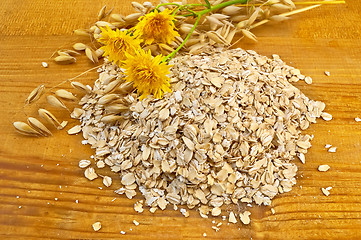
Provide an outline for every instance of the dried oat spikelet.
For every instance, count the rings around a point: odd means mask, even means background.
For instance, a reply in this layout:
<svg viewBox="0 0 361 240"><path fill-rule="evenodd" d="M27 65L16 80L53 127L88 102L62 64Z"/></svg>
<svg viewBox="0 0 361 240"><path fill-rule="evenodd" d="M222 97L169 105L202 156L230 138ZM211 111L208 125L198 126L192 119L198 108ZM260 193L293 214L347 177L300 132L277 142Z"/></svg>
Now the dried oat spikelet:
<svg viewBox="0 0 361 240"><path fill-rule="evenodd" d="M217 43L223 44L225 45L229 45L225 38L223 37L216 32L212 31L210 31L206 33L209 38L210 39Z"/></svg>
<svg viewBox="0 0 361 240"><path fill-rule="evenodd" d="M222 14L229 16L238 15L240 13L241 9L242 8L235 6L232 5L228 6L222 9Z"/></svg>
<svg viewBox="0 0 361 240"><path fill-rule="evenodd" d="M27 124L23 122L14 122L13 125L19 133L24 135L31 136L39 136L40 134L40 133L31 127Z"/></svg>
<svg viewBox="0 0 361 240"><path fill-rule="evenodd" d="M203 47L204 49L207 45L207 43L199 43L197 44L196 44L190 47L189 49L189 53L192 54L198 54L202 52L203 51Z"/></svg>
<svg viewBox="0 0 361 240"><path fill-rule="evenodd" d="M129 110L129 107L123 104L119 103L118 104L114 104L105 106L104 108L106 112L112 114L116 114Z"/></svg>
<svg viewBox="0 0 361 240"><path fill-rule="evenodd" d="M104 28L107 26L108 26L112 29L113 29L117 28L112 24L108 22L104 21L98 21L94 24L99 28L101 27ZM96 34L97 33L98 34L102 31L97 30Z"/></svg>
<svg viewBox="0 0 361 240"><path fill-rule="evenodd" d="M65 100L76 101L78 100L72 93L68 91L63 89L60 89L56 91L55 94L57 96Z"/></svg>
<svg viewBox="0 0 361 240"><path fill-rule="evenodd" d="M83 84L79 82L73 81L72 83L71 81L71 86L75 89L81 91L85 93L88 93L92 90L90 89Z"/></svg>
<svg viewBox="0 0 361 240"><path fill-rule="evenodd" d="M292 0L282 0L283 3L290 6L292 8L290 9L295 9L296 7Z"/></svg>
<svg viewBox="0 0 361 240"><path fill-rule="evenodd" d="M107 115L109 116L105 116L101 118L101 121L105 123L111 123L124 119L122 116L114 115Z"/></svg>
<svg viewBox="0 0 361 240"><path fill-rule="evenodd" d="M167 55L174 51L174 49L168 45L166 44L158 44L159 48L164 54L165 55Z"/></svg>
<svg viewBox="0 0 361 240"><path fill-rule="evenodd" d="M106 14L106 5L104 5L101 9L98 14L98 20L103 20L101 19L105 18Z"/></svg>
<svg viewBox="0 0 361 240"><path fill-rule="evenodd" d="M289 19L290 18L285 16L279 15L274 15L269 18L269 19L273 21L280 22L284 21Z"/></svg>
<svg viewBox="0 0 361 240"><path fill-rule="evenodd" d="M220 26L222 26L225 24L223 23L219 20L216 18L212 16L206 16L206 18L210 24L210 30L214 31L215 30Z"/></svg>
<svg viewBox="0 0 361 240"><path fill-rule="evenodd" d="M258 41L255 35L251 32L245 29L241 29L242 34L246 37L256 42Z"/></svg>
<svg viewBox="0 0 361 240"><path fill-rule="evenodd" d="M76 58L75 58L71 56L67 56L62 55L55 57L54 61L58 64L64 65L71 64L75 62L76 62Z"/></svg>
<svg viewBox="0 0 361 240"><path fill-rule="evenodd" d="M75 43L73 46L74 49L78 51L84 51L87 47L88 46L83 43Z"/></svg>
<svg viewBox="0 0 361 240"><path fill-rule="evenodd" d="M69 54L65 52L63 52L59 50L58 52L57 50L58 55L61 56L66 56L70 57L70 54Z"/></svg>
<svg viewBox="0 0 361 240"><path fill-rule="evenodd" d="M232 30L227 34L226 38L225 36L225 40L226 40L228 44L231 44L232 41L236 33L237 33L237 29L236 28Z"/></svg>
<svg viewBox="0 0 361 240"><path fill-rule="evenodd" d="M109 103L117 99L119 99L119 95L117 94L107 94L103 96L98 100L98 104L100 105L104 105Z"/></svg>
<svg viewBox="0 0 361 240"><path fill-rule="evenodd" d="M37 119L32 117L29 117L27 120L28 124L37 131L43 136L47 137L52 135L51 131L43 124Z"/></svg>
<svg viewBox="0 0 361 240"><path fill-rule="evenodd" d="M145 13L147 10L148 9L141 4L137 2L131 2L132 6L138 11L141 13Z"/></svg>
<svg viewBox="0 0 361 240"><path fill-rule="evenodd" d="M88 58L89 59L94 63L98 63L98 57L92 49L88 48L86 48L85 51L85 53Z"/></svg>
<svg viewBox="0 0 361 240"><path fill-rule="evenodd" d="M124 19L127 24L131 24L137 21L140 17L144 15L143 13L135 13L127 15Z"/></svg>
<svg viewBox="0 0 361 240"><path fill-rule="evenodd" d="M82 36L89 37L90 35L88 30L82 29L76 29L75 31L74 29L74 34L78 36Z"/></svg>
<svg viewBox="0 0 361 240"><path fill-rule="evenodd" d="M118 92L122 94L127 94L133 91L134 87L133 89L133 83L131 82L127 82L123 83L117 90L116 88L116 92Z"/></svg>
<svg viewBox="0 0 361 240"><path fill-rule="evenodd" d="M58 108L63 108L68 110L68 109L64 103L53 95L48 95L47 98L47 102L51 105Z"/></svg>
<svg viewBox="0 0 361 240"><path fill-rule="evenodd" d="M95 50L94 52L96 56L98 59L102 57L104 53L104 50L99 48L100 49Z"/></svg>
<svg viewBox="0 0 361 240"><path fill-rule="evenodd" d="M49 123L53 125L58 129L63 129L64 127L53 114L48 111L49 110L43 109L39 109L38 112L40 117L41 117Z"/></svg>
<svg viewBox="0 0 361 240"><path fill-rule="evenodd" d="M253 24L257 18L259 14L260 10L260 8L257 8L252 14L250 17L247 22L247 26L249 26Z"/></svg>
<svg viewBox="0 0 361 240"><path fill-rule="evenodd" d="M119 22L123 23L125 22L124 17L120 14L111 14L110 17L110 19L116 22Z"/></svg>
<svg viewBox="0 0 361 240"><path fill-rule="evenodd" d="M117 79L111 82L106 86L104 90L104 94L110 93L112 92L121 85L124 81L120 79Z"/></svg>
<svg viewBox="0 0 361 240"><path fill-rule="evenodd" d="M62 49L58 51L59 56L60 55L69 56L74 56L79 55L81 54L73 50L67 49Z"/></svg>
<svg viewBox="0 0 361 240"><path fill-rule="evenodd" d="M25 102L25 104L31 104L33 102L37 101L41 96L44 92L45 88L45 85L42 84L40 85L32 91L26 99Z"/></svg>

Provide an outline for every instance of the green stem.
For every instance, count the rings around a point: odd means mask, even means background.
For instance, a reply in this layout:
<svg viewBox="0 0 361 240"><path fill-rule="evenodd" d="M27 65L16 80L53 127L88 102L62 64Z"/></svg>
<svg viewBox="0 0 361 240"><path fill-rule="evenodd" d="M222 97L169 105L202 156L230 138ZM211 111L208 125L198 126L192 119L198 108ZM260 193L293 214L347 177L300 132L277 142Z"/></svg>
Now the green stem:
<svg viewBox="0 0 361 240"><path fill-rule="evenodd" d="M198 14L203 15L205 14L221 8L223 8L231 5L238 4L243 4L249 1L247 0L234 0L226 2L210 7L212 8L206 9L204 10L199 12Z"/></svg>
<svg viewBox="0 0 361 240"><path fill-rule="evenodd" d="M198 16L192 28L186 37L178 48L168 55L161 61L165 62L167 61L169 62L175 55L185 44L192 34L199 22L202 16L203 15L198 15Z"/></svg>
<svg viewBox="0 0 361 240"><path fill-rule="evenodd" d="M211 5L209 1L207 0L203 0L206 2L207 8L211 8Z"/></svg>
<svg viewBox="0 0 361 240"><path fill-rule="evenodd" d="M181 7L181 5L180 4L172 3L163 3L158 5L156 5L158 6L154 9L159 11L159 7L163 6L167 6L171 5L179 7Z"/></svg>
<svg viewBox="0 0 361 240"><path fill-rule="evenodd" d="M186 7L187 8L183 9L191 13L193 17L194 16L197 16L197 13L194 11Z"/></svg>
<svg viewBox="0 0 361 240"><path fill-rule="evenodd" d="M170 6L168 5L176 6L183 9L184 7L184 9L188 7L195 7L199 6L206 7L208 6L204 4L190 4L182 5L175 3L164 3L157 5L158 6L154 9L156 10L159 10L159 7L164 6Z"/></svg>
<svg viewBox="0 0 361 240"><path fill-rule="evenodd" d="M177 15L176 14L180 9L180 7L176 7L173 12L172 15L173 16Z"/></svg>
<svg viewBox="0 0 361 240"><path fill-rule="evenodd" d="M207 7L207 5L203 4L186 4L186 6L193 7L193 6L197 7L198 6Z"/></svg>

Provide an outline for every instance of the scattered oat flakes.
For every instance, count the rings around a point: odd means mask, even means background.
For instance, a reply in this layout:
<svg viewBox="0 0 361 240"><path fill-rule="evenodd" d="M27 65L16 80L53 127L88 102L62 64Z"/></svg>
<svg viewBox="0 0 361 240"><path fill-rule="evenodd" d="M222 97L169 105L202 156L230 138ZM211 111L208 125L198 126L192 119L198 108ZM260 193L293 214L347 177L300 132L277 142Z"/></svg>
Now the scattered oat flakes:
<svg viewBox="0 0 361 240"><path fill-rule="evenodd" d="M298 157L303 164L305 164L305 155L303 153L299 153L298 156Z"/></svg>
<svg viewBox="0 0 361 240"><path fill-rule="evenodd" d="M85 177L90 180L92 181L93 180L97 178L98 176L95 172L94 168L90 167L86 169L84 173Z"/></svg>
<svg viewBox="0 0 361 240"><path fill-rule="evenodd" d="M134 225L137 226L139 225L139 221L138 223L136 220L133 220Z"/></svg>
<svg viewBox="0 0 361 240"><path fill-rule="evenodd" d="M152 207L148 210L152 213L156 213L154 212L158 209L156 207Z"/></svg>
<svg viewBox="0 0 361 240"><path fill-rule="evenodd" d="M272 208L270 209L272 214L275 214L275 212L274 208Z"/></svg>
<svg viewBox="0 0 361 240"><path fill-rule="evenodd" d="M187 216L188 218L190 214L189 213L186 209L182 208L181 207L180 211L183 215L183 216L187 218Z"/></svg>
<svg viewBox="0 0 361 240"><path fill-rule="evenodd" d="M325 71L324 73L326 76L330 76L330 72L329 71Z"/></svg>
<svg viewBox="0 0 361 240"><path fill-rule="evenodd" d="M87 167L92 163L88 160L80 160L79 163L79 167L81 168L85 168Z"/></svg>
<svg viewBox="0 0 361 240"><path fill-rule="evenodd" d="M228 221L231 223L237 223L236 217L235 216L233 212L230 212Z"/></svg>
<svg viewBox="0 0 361 240"><path fill-rule="evenodd" d="M68 123L68 121L64 121L60 123L60 125L59 129L62 129L66 127Z"/></svg>
<svg viewBox="0 0 361 240"><path fill-rule="evenodd" d="M215 226L211 226L213 227L211 228L217 232L221 229Z"/></svg>
<svg viewBox="0 0 361 240"><path fill-rule="evenodd" d="M144 211L143 206L143 205L142 201L139 201L135 203L134 206L134 210L139 213L142 213Z"/></svg>
<svg viewBox="0 0 361 240"><path fill-rule="evenodd" d="M321 188L322 191L325 196L329 196L330 193L329 190L328 190L325 188Z"/></svg>
<svg viewBox="0 0 361 240"><path fill-rule="evenodd" d="M101 228L102 227L100 222L95 222L92 226L94 230L95 231L99 231Z"/></svg>
<svg viewBox="0 0 361 240"><path fill-rule="evenodd" d="M333 146L330 144L326 144L325 147L327 149Z"/></svg>
<svg viewBox="0 0 361 240"><path fill-rule="evenodd" d="M328 165L320 165L319 164L318 171L323 172L325 172L329 170L330 168L330 166Z"/></svg>
<svg viewBox="0 0 361 240"><path fill-rule="evenodd" d="M357 117L355 119L356 122L361 122L361 118Z"/></svg>
<svg viewBox="0 0 361 240"><path fill-rule="evenodd" d="M135 182L135 178L133 173L128 173L124 175L123 176L121 180L121 183L124 185L130 185L134 183Z"/></svg>
<svg viewBox="0 0 361 240"><path fill-rule="evenodd" d="M338 147L330 147L328 150L328 152L335 153L337 148Z"/></svg>
<svg viewBox="0 0 361 240"><path fill-rule="evenodd" d="M329 121L332 120L332 115L328 113L324 112L321 114L321 116L325 121Z"/></svg>
<svg viewBox="0 0 361 240"><path fill-rule="evenodd" d="M240 219L244 225L245 223L246 225L250 223L250 218L248 217L252 214L248 211L246 211L243 213L238 214L240 215Z"/></svg>
<svg viewBox="0 0 361 240"><path fill-rule="evenodd" d="M46 62L42 62L42 66L45 68L49 67L48 66L48 63Z"/></svg>
<svg viewBox="0 0 361 240"><path fill-rule="evenodd" d="M205 233L203 233L203 237L207 237L207 234Z"/></svg>
<svg viewBox="0 0 361 240"><path fill-rule="evenodd" d="M219 216L221 213L221 208L217 207L213 208L211 212L212 216Z"/></svg>
<svg viewBox="0 0 361 240"><path fill-rule="evenodd" d="M306 77L305 77L304 81L308 84L312 84L312 78L308 76Z"/></svg>
<svg viewBox="0 0 361 240"><path fill-rule="evenodd" d="M68 130L68 134L73 135L73 134L77 134L77 133L81 132L82 129L80 125L77 125Z"/></svg>
<svg viewBox="0 0 361 240"><path fill-rule="evenodd" d="M103 184L107 187L111 186L112 182L112 178L108 176L104 176L103 179Z"/></svg>
<svg viewBox="0 0 361 240"><path fill-rule="evenodd" d="M100 160L96 163L98 169L99 168L104 168L105 166L105 165L104 161Z"/></svg>
<svg viewBox="0 0 361 240"><path fill-rule="evenodd" d="M124 231L120 231L120 233L124 235L126 232Z"/></svg>

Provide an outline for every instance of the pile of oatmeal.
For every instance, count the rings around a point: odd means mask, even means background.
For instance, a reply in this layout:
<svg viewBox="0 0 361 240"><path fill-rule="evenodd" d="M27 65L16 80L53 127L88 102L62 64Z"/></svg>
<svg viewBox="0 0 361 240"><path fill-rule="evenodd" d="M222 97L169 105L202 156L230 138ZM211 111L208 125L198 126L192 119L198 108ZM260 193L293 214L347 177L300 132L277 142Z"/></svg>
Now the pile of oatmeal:
<svg viewBox="0 0 361 240"><path fill-rule="evenodd" d="M323 112L326 106L323 102L311 100L290 83L302 80L311 84L312 79L301 74L299 70L287 65L275 54L270 59L255 52L238 49L227 50L215 49L210 53L176 56L171 62L172 66L170 75L173 93L168 93L161 99L147 98L140 102L128 83L124 83L121 70L110 63L105 63L99 70L99 78L80 102L82 109L75 109L71 116L80 119L81 125L77 128L83 132L84 144L89 144L96 150L93 159L98 168L109 167L111 171L119 173L119 179L113 179L107 176L101 176L105 185L110 186L113 181L121 181L122 187L114 192L133 198L139 189L145 200L137 203L135 209L139 212L143 211L143 204L150 207L150 211L154 212L157 208L164 209L169 205L186 205L189 209L197 208L202 217L221 215L223 205L246 203L262 205L270 205L273 198L279 194L290 191L296 182L297 167L295 161L305 162L305 155L310 147L313 136L301 133L312 123L316 123L316 118L330 115ZM90 181L98 177L89 160L81 160L79 166L85 169L85 175ZM238 217L244 218L241 212ZM183 215L188 213L183 209Z"/></svg>

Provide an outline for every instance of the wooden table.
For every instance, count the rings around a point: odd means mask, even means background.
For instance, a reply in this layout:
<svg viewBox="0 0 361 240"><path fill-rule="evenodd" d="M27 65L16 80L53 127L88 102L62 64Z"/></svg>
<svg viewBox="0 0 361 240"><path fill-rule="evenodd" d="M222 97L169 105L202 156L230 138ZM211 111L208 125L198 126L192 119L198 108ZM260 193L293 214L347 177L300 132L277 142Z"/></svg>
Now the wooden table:
<svg viewBox="0 0 361 240"><path fill-rule="evenodd" d="M313 145L306 157L306 164L296 163L299 167L298 182L291 192L276 197L271 204L276 214L271 214L270 207L251 207L251 225L223 223L218 233L211 229L212 221L224 222L219 218L202 219L196 211L190 211L190 218L183 217L180 212L169 209L152 214L146 209L141 215L135 212L132 205L142 197L130 200L113 192L119 185L118 180L109 188L98 189L103 186L100 179L91 182L83 177L83 172L78 166L79 159L88 159L93 152L89 147L81 144L82 136L68 136L65 130L56 132L54 137L37 139L20 136L13 130L12 121L26 121L25 113L35 117L37 108L45 105L44 99L23 111L24 100L32 89L42 83L51 87L94 66L82 56L76 64L64 66L55 65L49 58L58 47L70 48L79 38L71 34L73 29L88 27L95 20L97 13L104 4L115 8L114 12L131 13L130 0L61 0L1 0L0 5L0 90L1 113L0 124L0 239L56 239L60 238L73 239L361 239L361 124L353 119L361 116L361 1L349 0L346 5L325 6L294 16L287 22L266 25L254 30L260 42L254 43L243 41L237 46L256 51L268 56L276 52L285 61L313 78L313 85L296 84L308 97L326 102L326 111L332 114L334 118L330 123L319 119L307 132L314 135ZM89 83L98 77L94 71L81 77L80 81ZM317 172L319 164L328 164L332 168L327 172ZM337 153L328 153L324 147L326 143L337 147ZM94 232L91 225L99 220L103 227L99 232ZM67 111L57 111L56 115L61 119L69 119ZM322 194L321 187L330 187L331 195L327 197ZM48 69L41 66L43 61L50 63ZM141 225L135 226L132 220L137 220ZM70 120L69 126L77 124L74 120ZM324 71L332 73L329 77L325 76ZM103 169L103 173L111 174L108 169ZM121 231L127 232L122 236Z"/></svg>

